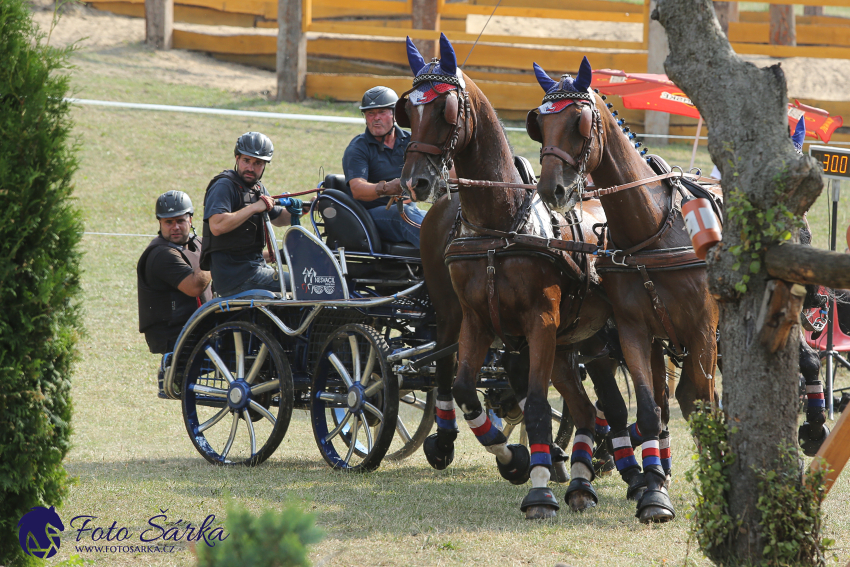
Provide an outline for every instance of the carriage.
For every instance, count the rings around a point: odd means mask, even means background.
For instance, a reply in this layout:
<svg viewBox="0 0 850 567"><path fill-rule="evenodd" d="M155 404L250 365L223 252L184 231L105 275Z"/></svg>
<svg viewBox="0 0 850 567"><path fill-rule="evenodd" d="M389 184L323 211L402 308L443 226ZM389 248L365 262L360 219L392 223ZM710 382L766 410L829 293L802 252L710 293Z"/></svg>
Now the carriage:
<svg viewBox="0 0 850 567"><path fill-rule="evenodd" d="M424 280L419 250L408 244L382 241L370 216L351 195L341 175L327 175L310 209L311 228L293 226L286 231L279 249L269 222L267 229L276 258L280 281L289 281L289 292L248 291L229 297L217 297L200 307L185 325L172 353L164 356L159 378L161 396L182 401L184 423L194 446L205 459L214 464L259 465L275 451L286 434L294 408L308 412L316 442L325 461L334 468L358 471L375 470L384 458L399 460L418 450L435 423L435 360L455 355L457 345L434 351L435 316ZM477 379L491 413L508 435L522 421L504 371L505 351L493 348ZM564 445L573 428L565 419L559 437ZM561 413L553 409L553 418L560 423Z"/></svg>

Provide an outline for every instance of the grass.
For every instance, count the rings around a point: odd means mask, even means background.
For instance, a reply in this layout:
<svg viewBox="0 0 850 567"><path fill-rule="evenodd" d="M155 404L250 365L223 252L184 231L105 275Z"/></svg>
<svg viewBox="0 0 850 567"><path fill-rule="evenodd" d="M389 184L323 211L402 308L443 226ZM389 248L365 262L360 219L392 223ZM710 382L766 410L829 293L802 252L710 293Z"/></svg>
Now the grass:
<svg viewBox="0 0 850 567"><path fill-rule="evenodd" d="M170 525L199 524L211 513L220 526L229 497L256 512L296 501L318 516L318 524L329 535L311 551L316 565L552 565L557 562L586 565L643 566L684 563L688 550L686 514L695 500L681 473L689 464L694 447L676 405L672 422L675 480L670 492L680 517L666 526L641 526L634 517L634 505L624 500L625 488L619 478L607 477L595 482L601 500L598 508L580 515L562 509L556 520L536 523L525 522L517 508L527 489L502 482L492 461L462 425L454 466L440 473L429 468L420 452L401 463L386 463L370 475L349 475L331 472L319 455L306 414L297 411L282 446L265 465L252 469L211 467L195 452L183 424L180 402L157 400L155 378L159 357L150 354L137 328L135 263L149 240L145 238L88 235L83 238L85 319L88 333L80 346L82 356L74 377L74 437L65 465L76 480L60 512L67 525L60 552L47 565L76 556L95 565L193 565L189 543L180 540L173 553L102 553L78 551L67 522L76 515L97 516L93 523L106 528L114 521L137 535L148 527L148 518L163 513ZM275 158L264 179L273 192L301 190L317 185L320 169L339 173L342 151L361 127L78 107L72 110L81 151L76 193L89 232L155 234L153 207L156 196L169 189L188 191L200 216L206 183L215 173L232 166L232 147L240 133L255 129L267 133L276 144ZM80 98L355 115L354 105L313 101L300 105L273 105L259 98L242 98L221 90L164 84L141 71L134 78L110 79L111 65L131 66L143 51L118 59L107 53L79 53L86 72L74 78ZM850 556L850 481L845 474L826 501L827 532L838 541L838 556ZM514 148L536 164L537 147L522 134L510 133ZM691 146L671 146L660 152L671 163L688 163ZM826 239L823 219L812 215L816 239ZM690 564L705 565L706 561L692 548ZM698 165L711 168L705 150L700 149ZM846 227L848 206L844 200L841 214ZM814 210L824 210L823 197ZM554 489L562 499L564 487Z"/></svg>

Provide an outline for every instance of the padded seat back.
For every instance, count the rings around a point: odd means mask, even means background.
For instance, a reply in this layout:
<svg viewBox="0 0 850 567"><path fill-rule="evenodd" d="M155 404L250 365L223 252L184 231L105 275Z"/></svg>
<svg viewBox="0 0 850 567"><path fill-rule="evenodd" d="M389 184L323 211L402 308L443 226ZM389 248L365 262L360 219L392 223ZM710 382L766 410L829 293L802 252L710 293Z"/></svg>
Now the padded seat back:
<svg viewBox="0 0 850 567"><path fill-rule="evenodd" d="M514 164L524 184L537 184L537 180L534 174L531 164L527 158L519 155L514 155Z"/></svg>
<svg viewBox="0 0 850 567"><path fill-rule="evenodd" d="M380 237L373 220L362 205L351 196L350 190L342 175L326 175L324 186L325 190L319 195L317 207L325 223L326 241L327 246L332 249L343 247L349 251L380 253L382 248Z"/></svg>

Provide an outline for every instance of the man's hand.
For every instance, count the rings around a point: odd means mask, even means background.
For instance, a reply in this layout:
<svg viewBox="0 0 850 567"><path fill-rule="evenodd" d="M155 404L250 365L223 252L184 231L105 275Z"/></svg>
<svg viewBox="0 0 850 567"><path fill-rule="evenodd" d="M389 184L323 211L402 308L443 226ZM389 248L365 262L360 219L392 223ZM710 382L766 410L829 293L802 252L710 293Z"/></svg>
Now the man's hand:
<svg viewBox="0 0 850 567"><path fill-rule="evenodd" d="M376 186L376 192L379 197L401 195L402 191L400 180L397 178L390 181L381 181Z"/></svg>
<svg viewBox="0 0 850 567"><path fill-rule="evenodd" d="M265 211L271 211L274 207L275 203L273 199L269 196L265 195L260 195L259 197L261 201L265 204Z"/></svg>
<svg viewBox="0 0 850 567"><path fill-rule="evenodd" d="M289 197L290 201L290 205L285 207L290 214L294 216L301 216L303 213L303 204L302 200L293 197Z"/></svg>

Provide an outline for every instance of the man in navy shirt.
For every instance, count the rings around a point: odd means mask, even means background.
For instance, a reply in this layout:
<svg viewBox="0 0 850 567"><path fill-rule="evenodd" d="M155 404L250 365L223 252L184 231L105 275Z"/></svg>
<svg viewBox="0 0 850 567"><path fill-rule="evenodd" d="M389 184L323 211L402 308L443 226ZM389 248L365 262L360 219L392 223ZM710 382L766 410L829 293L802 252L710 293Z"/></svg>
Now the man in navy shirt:
<svg viewBox="0 0 850 567"><path fill-rule="evenodd" d="M398 96L393 90L381 85L367 91L362 98L360 109L366 118L366 131L351 141L343 156L343 169L354 198L361 202L375 222L378 232L382 239L392 242L407 242L419 248L420 242L419 228L413 226L402 219L396 207L386 208L390 196L402 194L399 179L404 163L405 150L410 140L410 135L395 124L394 109ZM426 214L411 203L404 204L405 215L419 225Z"/></svg>
<svg viewBox="0 0 850 567"><path fill-rule="evenodd" d="M281 292L277 271L266 264L263 254L265 239L263 213L267 212L273 226L291 225L291 214L301 214L301 202L295 198L292 206L285 208L276 205L261 180L266 164L272 160L273 148L271 140L260 132L249 132L239 137L234 151L236 162L234 169L225 171L213 178L207 188L204 200L203 247L200 266L210 270L216 291L220 296L233 295L243 291L258 289Z"/></svg>

